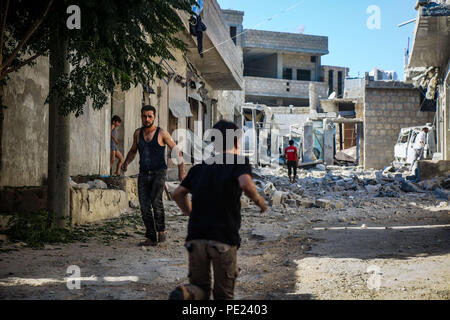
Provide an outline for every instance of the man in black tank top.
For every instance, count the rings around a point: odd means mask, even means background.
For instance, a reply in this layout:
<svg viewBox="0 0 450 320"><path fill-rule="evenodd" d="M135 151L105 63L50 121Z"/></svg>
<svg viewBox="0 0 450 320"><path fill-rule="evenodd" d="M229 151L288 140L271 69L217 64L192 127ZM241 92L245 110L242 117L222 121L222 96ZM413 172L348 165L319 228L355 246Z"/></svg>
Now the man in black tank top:
<svg viewBox="0 0 450 320"><path fill-rule="evenodd" d="M165 217L162 197L164 190L167 171L167 166L165 158L166 144L171 149L177 149L176 145L168 132L154 125L156 110L153 106L144 106L141 111L141 116L143 127L136 130L134 134L133 144L122 167L123 172L127 172L127 167L134 159L138 150L140 155L140 168L138 182L138 193L142 216L146 229L146 240L140 243L140 245L147 246L156 246L158 242L162 242L166 240L165 229ZM184 179L185 175L183 159L180 152L176 152L178 159L178 170L180 182Z"/></svg>

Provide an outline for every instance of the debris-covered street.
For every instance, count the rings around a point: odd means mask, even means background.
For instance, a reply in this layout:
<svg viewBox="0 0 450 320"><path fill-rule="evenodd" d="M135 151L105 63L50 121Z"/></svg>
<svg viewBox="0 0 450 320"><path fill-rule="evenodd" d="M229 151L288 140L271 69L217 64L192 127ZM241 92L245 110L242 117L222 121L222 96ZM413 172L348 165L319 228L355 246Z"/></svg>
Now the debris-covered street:
<svg viewBox="0 0 450 320"><path fill-rule="evenodd" d="M236 288L236 299L450 299L450 263L450 205L430 190L449 181L443 179L420 184L411 184L415 192L402 191L400 176L378 171L365 171L355 168L335 168L326 172L315 169L299 171L298 184L290 185L284 169L263 169L255 171L255 179L272 206L262 215L256 206L243 204L242 246L238 252L240 271ZM0 257L0 299L151 299L164 300L175 286L187 282L187 252L183 245L186 234L187 220L172 201L165 201L168 242L156 247L138 247L144 228L138 210L130 211L128 215L102 224L81 227L80 232L93 235L87 241L60 245L47 245L42 249L21 248L21 244L3 245ZM81 289L68 290L66 269L72 265L80 266Z"/></svg>
<svg viewBox="0 0 450 320"><path fill-rule="evenodd" d="M145 308L169 299L177 307L163 309L163 317L219 316L215 305L224 305L237 318L236 309L249 307L249 314L279 319L271 304L280 303L280 310L304 314L300 300L450 300L450 27L450 0L383 1L373 4L366 1L244 0L110 0L106 1L0 0L0 300L106 300L144 300Z"/></svg>

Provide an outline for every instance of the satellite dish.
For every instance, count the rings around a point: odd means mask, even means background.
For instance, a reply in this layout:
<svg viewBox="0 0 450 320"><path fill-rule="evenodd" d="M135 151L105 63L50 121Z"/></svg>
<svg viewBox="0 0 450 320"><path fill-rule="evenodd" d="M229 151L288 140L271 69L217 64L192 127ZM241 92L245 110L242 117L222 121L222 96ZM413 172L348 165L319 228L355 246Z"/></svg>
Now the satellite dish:
<svg viewBox="0 0 450 320"><path fill-rule="evenodd" d="M332 92L328 98L330 100L337 98L336 97L336 92L333 92L333 94Z"/></svg>

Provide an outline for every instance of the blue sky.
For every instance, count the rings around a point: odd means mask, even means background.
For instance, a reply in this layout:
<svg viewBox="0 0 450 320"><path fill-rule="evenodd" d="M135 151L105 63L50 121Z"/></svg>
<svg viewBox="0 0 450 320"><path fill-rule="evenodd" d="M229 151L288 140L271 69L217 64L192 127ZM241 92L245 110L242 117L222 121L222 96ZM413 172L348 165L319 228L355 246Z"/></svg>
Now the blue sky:
<svg viewBox="0 0 450 320"><path fill-rule="evenodd" d="M230 9L244 11L244 28L285 32L298 32L300 26L304 25L304 34L328 36L329 40L329 54L323 57L322 64L327 65L345 66L350 68L350 77L363 76L365 71L371 71L375 67L386 70L395 70L403 80L404 50L407 46L409 36L411 42L410 49L413 41L414 23L399 28L398 24L408 21L417 17L417 11L413 10L416 0L280 0L276 1L262 0L217 0L222 9ZM380 10L380 29L368 29L367 20L373 15L366 12L371 5L379 6ZM278 15L271 20L267 21L273 15ZM287 8L292 8L282 13Z"/></svg>

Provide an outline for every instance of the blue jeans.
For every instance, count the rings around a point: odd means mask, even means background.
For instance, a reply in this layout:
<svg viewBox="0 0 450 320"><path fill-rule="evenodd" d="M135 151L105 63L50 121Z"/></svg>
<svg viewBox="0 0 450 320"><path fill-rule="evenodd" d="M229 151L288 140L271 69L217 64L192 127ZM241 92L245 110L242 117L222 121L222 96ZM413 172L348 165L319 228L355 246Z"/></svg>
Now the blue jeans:
<svg viewBox="0 0 450 320"><path fill-rule="evenodd" d="M157 241L157 232L161 232L165 231L165 215L163 203L163 195L167 169L162 169L156 171L142 172L139 174L138 183L138 188L139 200L143 221L146 228L146 238Z"/></svg>

